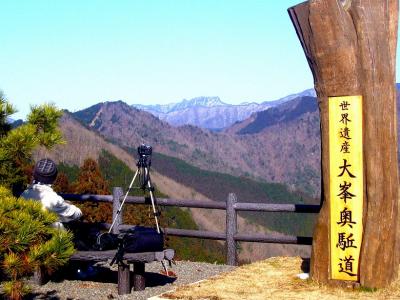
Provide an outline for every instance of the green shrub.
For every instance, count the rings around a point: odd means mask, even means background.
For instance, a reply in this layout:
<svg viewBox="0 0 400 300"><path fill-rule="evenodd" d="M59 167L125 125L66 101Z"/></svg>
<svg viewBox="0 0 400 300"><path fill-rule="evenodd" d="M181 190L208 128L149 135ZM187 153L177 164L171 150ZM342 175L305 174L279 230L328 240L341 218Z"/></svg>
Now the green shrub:
<svg viewBox="0 0 400 300"><path fill-rule="evenodd" d="M20 195L30 181L33 165L32 153L37 147L42 146L49 149L58 144L63 144L62 134L58 127L58 121L63 113L53 105L47 104L36 106L32 106L26 122L18 127L13 129L8 120L9 116L16 112L15 108L5 99L4 95L0 90L0 185L7 187L12 189L14 195Z"/></svg>
<svg viewBox="0 0 400 300"><path fill-rule="evenodd" d="M58 268L66 263L74 251L72 240L72 234L67 231L62 231L50 226L57 220L57 216L53 213L43 210L40 202L14 198L10 191L0 185L0 264L2 268L3 291L12 299L21 299L24 294L28 292L28 288L24 283L23 278L30 275L38 268L43 268L46 272L50 274Z"/></svg>

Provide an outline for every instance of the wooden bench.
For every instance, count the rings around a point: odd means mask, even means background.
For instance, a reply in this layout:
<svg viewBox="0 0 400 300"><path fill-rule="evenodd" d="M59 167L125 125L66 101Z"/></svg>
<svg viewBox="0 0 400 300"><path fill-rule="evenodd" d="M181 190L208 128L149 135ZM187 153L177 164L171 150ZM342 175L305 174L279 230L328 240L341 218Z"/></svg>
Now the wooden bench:
<svg viewBox="0 0 400 300"><path fill-rule="evenodd" d="M132 283L133 281L133 287L135 291L145 290L145 264L154 261L173 260L175 253L173 249L167 249L159 252L129 253L125 253L122 260L118 264L118 294L121 295L131 293ZM93 262L93 263L105 261L111 261L115 256L117 250L108 250L106 251L78 251L71 256L70 261L78 261ZM39 270L37 270L34 275L34 279L37 284L41 285L45 283L44 277L44 273ZM133 264L132 278L131 276L130 265Z"/></svg>

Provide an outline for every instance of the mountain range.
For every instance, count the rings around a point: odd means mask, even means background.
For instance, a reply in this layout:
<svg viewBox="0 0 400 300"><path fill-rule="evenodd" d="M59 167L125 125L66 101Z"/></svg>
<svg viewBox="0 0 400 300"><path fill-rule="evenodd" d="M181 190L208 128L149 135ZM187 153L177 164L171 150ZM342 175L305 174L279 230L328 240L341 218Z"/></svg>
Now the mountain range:
<svg viewBox="0 0 400 300"><path fill-rule="evenodd" d="M131 106L146 111L174 126L187 125L191 125L214 130L219 130L230 126L236 122L244 120L256 112L265 110L299 97L308 96L315 96L315 89L309 89L299 93L290 95L280 99L272 101L265 101L261 103L251 102L246 102L236 105L228 104L224 102L218 97L197 97L189 100L184 99L180 102L161 105L147 105L135 104Z"/></svg>
<svg viewBox="0 0 400 300"><path fill-rule="evenodd" d="M278 182L287 184L293 189L300 189L312 195L318 195L320 186L320 149L319 116L316 109L316 98L305 96L296 98L275 107L278 110L271 110L275 118L264 125L256 125L257 129L253 134L249 121L242 121L247 124L247 133L236 129L241 126L239 122L223 132L214 132L191 125L175 126L163 121L149 113L135 108L121 101L100 103L78 112L74 113L75 117L107 139L127 149L135 149L141 143L151 144L156 152L181 159L194 166L207 170L248 177L268 182ZM314 107L316 111L302 110L303 106ZM258 113L252 115L252 120L258 120ZM293 110L294 112L288 117L282 117Z"/></svg>
<svg viewBox="0 0 400 300"><path fill-rule="evenodd" d="M249 118L235 123L219 132L212 131L191 125L174 126L145 111L135 108L121 101L100 103L73 114L73 116L89 128L115 144L120 146L132 153L140 143L152 145L155 152L180 159L196 167L206 170L246 177L267 182L275 182L287 184L292 190L298 190L317 198L320 193L320 129L317 99L300 93L299 97L284 101L266 110L253 113ZM204 103L204 99L196 103Z"/></svg>
<svg viewBox="0 0 400 300"><path fill-rule="evenodd" d="M290 193L284 185L259 183L254 181L226 175L220 173L204 171L177 159L156 153L153 153L153 164L151 173L153 182L158 190L172 198L217 201L225 201L228 192L235 192L242 201L271 203L272 202L289 202L302 203L306 198L300 199L297 194ZM94 130L82 124L82 120L66 111L59 124L67 144L54 147L51 151L40 149L35 153L35 158L49 157L62 164L73 166L81 166L84 160L89 157L98 160L102 152L106 151L119 159L134 171L136 167L135 157L132 152L136 153L136 149L126 148L124 149L115 143L111 143ZM246 243L241 246L240 256L242 260L251 261L277 255L309 255L307 246L293 246L273 244L262 244ZM269 228L282 228L285 233L288 229L299 228L298 221L290 219L291 226L285 217L263 219L259 217L254 218L248 215L238 215L238 222L241 230L245 232L270 232L265 226ZM201 230L224 231L225 217L223 212L197 209L190 209L190 215ZM309 235L311 223L308 223L308 233L297 233L301 235ZM126 187L129 183L131 178L125 178ZM211 187L210 182L215 184ZM184 249L177 249L178 252Z"/></svg>
<svg viewBox="0 0 400 300"><path fill-rule="evenodd" d="M54 156L59 161L79 165L86 156L96 157L100 149L105 149L127 163L133 170L135 166L134 155L139 144L145 143L153 146L153 179L163 192L171 197L191 199L209 199L222 202L227 193L233 191L238 195L241 202L256 201L270 203L270 196L262 196L271 182L282 183L288 187L288 191L299 197L298 202L319 203L320 185L320 126L317 99L312 96L300 93L296 98L286 99L268 109L252 113L248 118L238 121L218 132L190 125L175 126L147 112L131 106L121 101L100 103L73 114L66 113L61 123L64 134L70 142L68 148L61 151L56 149ZM191 210L194 219L201 229L210 230L223 230L224 216L213 212L202 213L196 210ZM250 226L255 219L249 219L244 215L239 215L242 230L249 231L256 229ZM210 102L198 99L196 103L187 105L197 105L209 103L209 108L222 106L218 98ZM255 252L246 245L243 254L245 258L255 259ZM282 254L282 250L293 255L293 251L281 247L277 249L268 248L268 253ZM286 224L271 224L275 226L286 226ZM310 201L308 195L315 196ZM255 180L262 183L254 185ZM258 227L257 231L267 229ZM265 254L265 249L258 252ZM281 202L286 201L285 195Z"/></svg>

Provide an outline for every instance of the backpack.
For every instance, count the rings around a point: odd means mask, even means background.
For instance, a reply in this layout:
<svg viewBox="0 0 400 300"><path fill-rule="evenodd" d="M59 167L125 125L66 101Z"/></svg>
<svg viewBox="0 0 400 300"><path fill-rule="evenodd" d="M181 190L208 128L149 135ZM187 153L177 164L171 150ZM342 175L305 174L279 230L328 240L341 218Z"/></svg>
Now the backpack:
<svg viewBox="0 0 400 300"><path fill-rule="evenodd" d="M160 251L164 250L164 235L162 231L159 234L154 228L141 226L133 226L126 231L120 234L106 233L99 234L97 238L96 247L97 250L106 250L117 249L125 253L153 252Z"/></svg>
<svg viewBox="0 0 400 300"><path fill-rule="evenodd" d="M164 250L164 236L162 230L159 234L155 228L140 226L134 226L128 230L124 233L120 234L121 238L121 241L124 252L128 253L149 252L155 252Z"/></svg>

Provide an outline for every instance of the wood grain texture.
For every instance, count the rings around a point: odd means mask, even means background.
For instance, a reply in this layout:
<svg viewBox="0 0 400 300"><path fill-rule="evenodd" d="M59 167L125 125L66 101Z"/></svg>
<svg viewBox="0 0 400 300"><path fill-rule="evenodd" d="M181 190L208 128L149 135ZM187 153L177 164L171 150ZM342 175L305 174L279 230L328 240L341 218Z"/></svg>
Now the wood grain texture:
<svg viewBox="0 0 400 300"><path fill-rule="evenodd" d="M135 264L134 262L133 273L133 286L135 291L137 291L144 290L145 288L145 276L144 278L145 270L145 264L143 263L136 262Z"/></svg>
<svg viewBox="0 0 400 300"><path fill-rule="evenodd" d="M120 263L118 266L118 294L121 295L129 294L131 292L131 288L130 269L129 264Z"/></svg>
<svg viewBox="0 0 400 300"><path fill-rule="evenodd" d="M227 208L226 211L226 244L225 242L226 250L226 260L227 264L233 266L237 265L237 253L236 249L237 245L234 237L237 232L237 213L234 206L237 202L237 198L236 198L235 194L231 193L228 196L226 203Z"/></svg>
<svg viewBox="0 0 400 300"><path fill-rule="evenodd" d="M46 284L49 279L49 276L48 276L44 267L36 267L33 276L33 282L38 285L42 285Z"/></svg>
<svg viewBox="0 0 400 300"><path fill-rule="evenodd" d="M108 250L106 251L79 251L75 253L71 256L70 260L75 261L88 261L97 262L110 260L114 258L117 250ZM129 253L124 253L123 260L129 262L148 262L159 261L165 258L165 253L168 253L168 256L172 256L170 255L171 250L167 250L156 252Z"/></svg>
<svg viewBox="0 0 400 300"><path fill-rule="evenodd" d="M364 232L360 258L360 284L370 287L385 287L397 277L399 261L398 221L398 179L395 71L398 15L398 0L355 0L351 1L327 0L311 0L288 9L314 78L315 89L317 93L321 118L322 160L322 208L315 229L310 271L313 279L325 283L336 284L330 280L329 261L329 200L328 103L328 97L350 95L363 95L364 185Z"/></svg>
<svg viewBox="0 0 400 300"><path fill-rule="evenodd" d="M122 199L123 193L122 188L118 187L114 187L113 190L113 206L112 204L113 211L112 216L112 220L115 221L114 227L112 229L112 233L117 234L119 233L119 225L122 224L122 215L123 211L121 207L120 207ZM121 208L121 211L118 210Z"/></svg>

